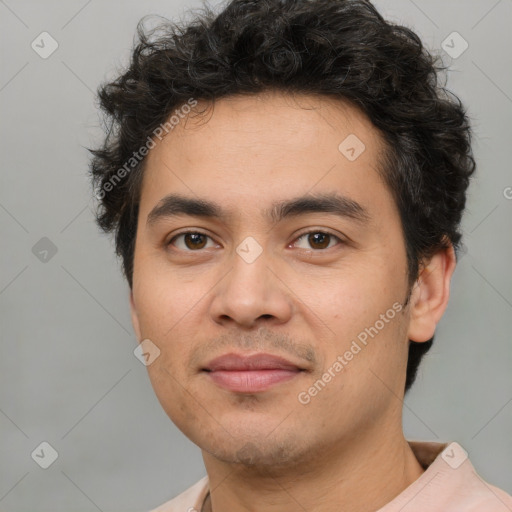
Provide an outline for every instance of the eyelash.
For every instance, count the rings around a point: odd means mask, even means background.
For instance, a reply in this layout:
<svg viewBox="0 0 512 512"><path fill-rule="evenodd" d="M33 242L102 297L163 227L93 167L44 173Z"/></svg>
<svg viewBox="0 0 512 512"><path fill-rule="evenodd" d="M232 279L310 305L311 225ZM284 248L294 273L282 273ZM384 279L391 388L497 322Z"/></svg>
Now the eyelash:
<svg viewBox="0 0 512 512"><path fill-rule="evenodd" d="M304 232L298 235L294 241L296 241L310 234L320 234L327 235L337 240L339 245L345 244L344 241L339 237L328 231L324 231L316 229ZM190 230L181 232L173 236L166 244L166 246L170 246L174 240L175 240L180 236L190 234L195 234L204 236L211 239L213 238L203 232L194 230ZM311 252L323 252L334 247L328 247L324 249L310 249ZM188 249L183 252L200 252L201 249L196 250L192 250ZM175 250L181 251L181 249L177 249ZM306 251L308 249L303 249Z"/></svg>

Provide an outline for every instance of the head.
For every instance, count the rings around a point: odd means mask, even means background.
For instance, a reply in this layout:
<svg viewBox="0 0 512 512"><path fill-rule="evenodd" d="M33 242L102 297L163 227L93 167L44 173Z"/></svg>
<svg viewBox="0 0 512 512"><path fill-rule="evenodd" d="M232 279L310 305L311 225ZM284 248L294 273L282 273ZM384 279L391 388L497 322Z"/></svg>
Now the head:
<svg viewBox="0 0 512 512"><path fill-rule="evenodd" d="M439 64L410 29L386 22L368 1L233 0L218 15L208 9L185 27L167 22L150 34L139 24L138 41L127 71L99 89L100 104L111 122L103 147L95 150L91 170L99 201L98 226L113 233L129 286L133 324L139 341L150 338L161 354L148 368L152 384L166 412L183 432L205 450L224 460L254 460L254 448L261 461L283 463L337 439L350 439L378 418L401 418L401 403L395 399L413 384L421 358L433 343L435 327L447 305L450 281L461 240L460 227L467 187L475 166L470 149L470 129L463 105L438 82ZM218 388L203 370L209 361L223 352L266 351L292 359L303 372L263 393L241 394ZM325 425L326 413L336 425Z"/></svg>

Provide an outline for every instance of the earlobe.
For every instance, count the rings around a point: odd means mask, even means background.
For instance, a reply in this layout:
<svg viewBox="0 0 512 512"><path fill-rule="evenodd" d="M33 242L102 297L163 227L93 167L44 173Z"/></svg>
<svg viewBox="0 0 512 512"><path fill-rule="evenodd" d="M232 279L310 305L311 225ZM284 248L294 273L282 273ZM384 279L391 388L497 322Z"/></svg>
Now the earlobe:
<svg viewBox="0 0 512 512"><path fill-rule="evenodd" d="M408 335L409 339L416 342L424 342L429 340L433 337L436 326L447 307L450 291L450 283L456 264L455 252L451 243L449 248L438 251L423 268L412 292L410 306L410 319Z"/></svg>
<svg viewBox="0 0 512 512"><path fill-rule="evenodd" d="M138 315L135 305L133 295L133 290L130 290L130 310L132 323L137 339L140 343L142 340Z"/></svg>

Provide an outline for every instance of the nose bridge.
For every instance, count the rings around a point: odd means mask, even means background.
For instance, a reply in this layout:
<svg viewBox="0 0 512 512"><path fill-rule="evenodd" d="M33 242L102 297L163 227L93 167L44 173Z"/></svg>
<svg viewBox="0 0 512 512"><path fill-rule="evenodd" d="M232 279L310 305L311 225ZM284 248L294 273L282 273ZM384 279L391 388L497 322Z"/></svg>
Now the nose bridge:
<svg viewBox="0 0 512 512"><path fill-rule="evenodd" d="M272 270L272 263L270 255L253 237L247 237L237 246L230 259L231 269L222 281L218 287L211 305L211 313L216 322L226 321L228 318L237 323L251 326L260 318L274 317L284 322L291 314L291 305L290 300Z"/></svg>
<svg viewBox="0 0 512 512"><path fill-rule="evenodd" d="M224 292L226 301L234 300L242 308L246 309L248 312L260 308L264 302L268 300L270 292L268 278L270 262L268 252L252 237L248 237L236 247L235 253L232 257L232 270L229 275Z"/></svg>

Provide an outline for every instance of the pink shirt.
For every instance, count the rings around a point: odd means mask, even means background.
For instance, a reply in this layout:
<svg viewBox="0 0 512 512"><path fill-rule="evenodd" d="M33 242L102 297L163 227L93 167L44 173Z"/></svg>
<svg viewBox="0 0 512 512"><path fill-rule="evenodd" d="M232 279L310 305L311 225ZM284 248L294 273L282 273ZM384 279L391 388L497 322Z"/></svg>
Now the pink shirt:
<svg viewBox="0 0 512 512"><path fill-rule="evenodd" d="M408 441L416 457L425 470L423 474L390 502L375 512L512 512L512 496L500 489L485 482L476 472L463 448L457 442L443 443ZM150 512L200 512L208 491L208 477L205 476L184 492Z"/></svg>

